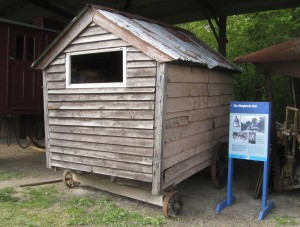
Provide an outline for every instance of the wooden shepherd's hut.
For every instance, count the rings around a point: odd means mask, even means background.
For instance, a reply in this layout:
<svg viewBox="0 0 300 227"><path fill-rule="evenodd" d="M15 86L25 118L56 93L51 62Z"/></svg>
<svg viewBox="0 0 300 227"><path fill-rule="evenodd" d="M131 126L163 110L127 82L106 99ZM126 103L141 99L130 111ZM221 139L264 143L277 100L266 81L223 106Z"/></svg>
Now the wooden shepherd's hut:
<svg viewBox="0 0 300 227"><path fill-rule="evenodd" d="M211 164L212 151L218 142L228 139L229 105L232 92L232 73L239 72L239 68L211 49L189 32L166 24L94 5L88 4L32 66L36 68L43 69L47 164L49 168L56 167L92 173L102 176L108 176L115 181L128 179L134 182L143 182L150 187L149 194L140 196L135 187L131 187L133 191L120 189L116 186L107 187L103 184L98 187L114 192L160 205L165 189L180 182Z"/></svg>

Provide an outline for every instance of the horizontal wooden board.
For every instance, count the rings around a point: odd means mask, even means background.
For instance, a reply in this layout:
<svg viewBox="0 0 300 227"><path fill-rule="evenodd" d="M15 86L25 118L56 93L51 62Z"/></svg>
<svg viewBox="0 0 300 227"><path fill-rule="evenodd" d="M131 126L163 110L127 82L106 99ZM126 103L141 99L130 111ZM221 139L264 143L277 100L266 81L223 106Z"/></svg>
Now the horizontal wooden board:
<svg viewBox="0 0 300 227"><path fill-rule="evenodd" d="M127 52L127 55L126 60L129 61L149 61L153 60L153 59L142 52Z"/></svg>
<svg viewBox="0 0 300 227"><path fill-rule="evenodd" d="M168 98L167 101L167 113L184 111L198 109L207 107L207 97L205 96L203 97L186 97L172 98Z"/></svg>
<svg viewBox="0 0 300 227"><path fill-rule="evenodd" d="M167 68L168 76L168 82L170 83L174 82L175 83L208 83L208 79L210 71L210 70L193 67L191 67L175 65L168 64L168 70Z"/></svg>
<svg viewBox="0 0 300 227"><path fill-rule="evenodd" d="M209 96L213 96L226 95L231 95L232 93L232 85L230 84L209 84L208 87L208 92Z"/></svg>
<svg viewBox="0 0 300 227"><path fill-rule="evenodd" d="M222 95L218 96L214 96L208 97L207 102L209 108L212 107L222 106L229 105L232 97L231 95Z"/></svg>
<svg viewBox="0 0 300 227"><path fill-rule="evenodd" d="M169 168L164 171L165 182L168 183L169 180L176 178L176 176L185 171L209 159L211 159L212 155L212 149L210 149L205 151L204 151L194 156L182 161L175 165Z"/></svg>
<svg viewBox="0 0 300 227"><path fill-rule="evenodd" d="M55 89L65 89L66 87L66 83L63 81L49 81L48 80L47 85L48 90Z"/></svg>
<svg viewBox="0 0 300 227"><path fill-rule="evenodd" d="M70 43L73 45L76 44L85 43L96 42L110 40L115 40L120 39L114 35L110 33L101 33L103 34L89 35L91 36L78 37Z"/></svg>
<svg viewBox="0 0 300 227"><path fill-rule="evenodd" d="M127 78L132 77L155 77L156 75L156 67L151 67L149 68L128 68L126 72L127 76Z"/></svg>
<svg viewBox="0 0 300 227"><path fill-rule="evenodd" d="M89 172L111 176L120 177L131 179L138 180L146 182L151 182L152 180L152 174L144 173L140 173L132 171L121 170L94 166L81 164L77 163L60 161L56 160L51 160L51 166L53 167L57 167L67 169L79 170L80 171Z"/></svg>
<svg viewBox="0 0 300 227"><path fill-rule="evenodd" d="M167 88L167 97L183 97L204 96L208 95L208 85L204 83L168 83Z"/></svg>
<svg viewBox="0 0 300 227"><path fill-rule="evenodd" d="M49 118L49 125L62 125L69 126L67 125L74 126L82 126L103 127L124 128L143 129L153 129L153 121L151 120L116 120L96 119L79 119L59 118Z"/></svg>
<svg viewBox="0 0 300 227"><path fill-rule="evenodd" d="M65 73L47 73L46 78L48 82L65 82L66 76L65 78Z"/></svg>
<svg viewBox="0 0 300 227"><path fill-rule="evenodd" d="M52 139L57 139L73 141L89 142L102 144L123 145L127 146L144 147L153 147L153 139L139 138L118 137L112 136L108 136L90 135L80 134L62 133L50 132L49 134L49 138Z"/></svg>
<svg viewBox="0 0 300 227"><path fill-rule="evenodd" d="M127 77L126 86L129 87L155 87L156 79L155 77L149 77L135 78L129 77L128 79Z"/></svg>
<svg viewBox="0 0 300 227"><path fill-rule="evenodd" d="M188 117L186 116L181 116L179 117L178 117L166 120L165 127L167 129L175 127L187 125L189 124L188 119Z"/></svg>
<svg viewBox="0 0 300 227"><path fill-rule="evenodd" d="M51 139L49 140L50 148L51 150L51 146L57 146L69 148L87 149L90 150L108 152L124 154L129 154L139 156L148 157L152 157L153 155L153 148L145 148L129 146L113 145L107 144L103 144L99 145L99 143L82 142L78 141L64 141L57 139Z"/></svg>
<svg viewBox="0 0 300 227"><path fill-rule="evenodd" d="M50 153L50 157L52 161L55 160L69 162L82 164L101 167L104 167L112 169L124 170L137 172L146 173L151 173L152 171L152 166L143 165L134 163L128 163L116 161L106 160L94 158L80 156L76 156L67 154L57 153Z"/></svg>
<svg viewBox="0 0 300 227"><path fill-rule="evenodd" d="M133 46L128 46L126 49L127 52L139 52L141 51Z"/></svg>
<svg viewBox="0 0 300 227"><path fill-rule="evenodd" d="M198 134L203 132L208 131L213 129L213 122L210 118L209 120L205 120L198 122L187 124L189 125L184 125L176 127L168 128L165 131L165 141L168 142L169 142L182 139L190 136Z"/></svg>
<svg viewBox="0 0 300 227"><path fill-rule="evenodd" d="M69 45L64 51L64 53L74 52L79 51L89 50L104 49L120 47L125 47L130 45L124 41L120 39L117 40L112 40L96 42L80 44Z"/></svg>
<svg viewBox="0 0 300 227"><path fill-rule="evenodd" d="M91 27L87 27L86 30L85 28L83 32L79 34L79 37L84 37L86 36L97 35L95 34L99 35L107 33L110 33L101 27L99 26L89 26Z"/></svg>
<svg viewBox="0 0 300 227"><path fill-rule="evenodd" d="M54 90L48 91L48 94L116 94L125 93L129 94L140 93L153 93L155 90L155 88L134 88L120 87L117 87L113 88L82 88L70 89L58 90Z"/></svg>
<svg viewBox="0 0 300 227"><path fill-rule="evenodd" d="M47 66L47 73L64 73L66 69L65 64L62 64L58 65L52 65L54 66L50 65L48 68Z"/></svg>
<svg viewBox="0 0 300 227"><path fill-rule="evenodd" d="M104 102L100 102L95 101L91 102L62 102L64 103L50 102L48 104L48 108L49 110L54 109L67 109L71 110L72 109L85 110L89 109L90 110L104 110L108 109L112 110L114 109L129 110L153 110L154 108L154 102L152 101L124 101Z"/></svg>
<svg viewBox="0 0 300 227"><path fill-rule="evenodd" d="M65 56L61 57L63 58L57 58L50 63L51 66L60 65L66 64L65 63Z"/></svg>
<svg viewBox="0 0 300 227"><path fill-rule="evenodd" d="M136 138L144 138L153 139L154 135L153 134L153 130L137 129L114 128L93 127L75 126L68 126L68 127L57 125L50 125L49 127L49 131L51 132L72 133L77 134L96 135L117 136L122 136Z"/></svg>
<svg viewBox="0 0 300 227"><path fill-rule="evenodd" d="M177 154L193 148L199 146L199 145L207 143L211 141L216 141L221 137L222 137L227 134L229 129L228 126L222 126L222 127L207 131L197 134L175 141L170 142L165 145L164 156L164 158L167 158Z"/></svg>
<svg viewBox="0 0 300 227"><path fill-rule="evenodd" d="M211 70L209 77L209 83L214 84L231 84L233 79L233 76L232 75L225 72L219 71L217 71Z"/></svg>
<svg viewBox="0 0 300 227"><path fill-rule="evenodd" d="M95 158L105 160L116 160L120 162L130 163L134 163L146 165L152 166L152 159L151 157L147 157L131 155L123 154L108 152L96 151L84 149L80 149L63 147L55 146L51 146L50 153L66 154L75 156L84 157Z"/></svg>
<svg viewBox="0 0 300 227"><path fill-rule="evenodd" d="M172 179L168 179L168 183L164 182L164 186L162 187L166 188L171 185L175 185L188 178L189 177L211 165L211 159L209 159L185 171L179 172L177 176L176 177Z"/></svg>
<svg viewBox="0 0 300 227"><path fill-rule="evenodd" d="M229 107L230 109L229 103L228 105L215 107L210 108L206 108L194 110L178 112L171 113L167 113L166 119L171 119L181 117L186 117L187 115L189 123L200 121L207 119L211 119L217 117L223 116L229 113Z"/></svg>
<svg viewBox="0 0 300 227"><path fill-rule="evenodd" d="M224 116L217 117L213 119L213 123L215 128L218 128L222 126L229 125L229 113L227 114L222 115Z"/></svg>
<svg viewBox="0 0 300 227"><path fill-rule="evenodd" d="M48 116L50 117L65 118L86 118L107 119L145 119L149 120L154 119L154 111L152 110L145 110L147 111L141 110L90 110L49 110Z"/></svg>
<svg viewBox="0 0 300 227"><path fill-rule="evenodd" d="M212 151L213 147L214 148L218 141L210 141L210 142L203 144L200 145L184 151L168 158L164 160L164 170L169 168L179 163L200 153L205 152L208 150Z"/></svg>
<svg viewBox="0 0 300 227"><path fill-rule="evenodd" d="M155 67L157 66L157 62L153 60L148 60L150 61L131 61L127 62L127 68L140 68L151 67Z"/></svg>
<svg viewBox="0 0 300 227"><path fill-rule="evenodd" d="M51 102L68 102L77 101L81 102L92 101L116 101L114 100L120 101L124 100L129 101L136 101L145 100L149 101L154 100L154 94L152 93L146 94L141 93L137 94L103 94L99 95L91 94L71 94L73 95L67 94L49 94L47 99Z"/></svg>

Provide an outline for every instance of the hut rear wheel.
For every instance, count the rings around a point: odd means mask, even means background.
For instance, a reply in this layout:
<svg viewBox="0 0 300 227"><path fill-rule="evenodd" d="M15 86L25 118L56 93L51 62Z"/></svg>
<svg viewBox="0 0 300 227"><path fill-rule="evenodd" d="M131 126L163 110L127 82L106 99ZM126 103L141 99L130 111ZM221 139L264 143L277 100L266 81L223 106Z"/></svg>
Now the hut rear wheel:
<svg viewBox="0 0 300 227"><path fill-rule="evenodd" d="M65 170L63 174L63 181L68 188L72 188L76 187L81 183L74 181L72 172L68 171L70 170Z"/></svg>
<svg viewBox="0 0 300 227"><path fill-rule="evenodd" d="M211 171L212 179L214 187L219 189L223 188L226 184L227 183L228 165L228 143L218 143L215 148L213 152L211 167Z"/></svg>
<svg viewBox="0 0 300 227"><path fill-rule="evenodd" d="M181 213L182 208L183 204L182 201L182 197L180 193L176 191L171 191L173 192L168 192L164 198L163 203L162 211L164 216L169 218L170 217L174 217L179 214Z"/></svg>

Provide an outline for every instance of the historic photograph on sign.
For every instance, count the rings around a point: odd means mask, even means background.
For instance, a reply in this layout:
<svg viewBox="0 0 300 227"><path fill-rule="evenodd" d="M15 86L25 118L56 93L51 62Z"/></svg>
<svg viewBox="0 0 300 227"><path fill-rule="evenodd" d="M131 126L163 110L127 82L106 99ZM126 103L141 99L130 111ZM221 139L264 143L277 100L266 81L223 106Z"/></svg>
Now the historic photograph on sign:
<svg viewBox="0 0 300 227"><path fill-rule="evenodd" d="M235 128L240 127L240 116L236 115L235 115L233 119L233 127Z"/></svg>
<svg viewBox="0 0 300 227"><path fill-rule="evenodd" d="M241 116L241 131L248 132L254 132L256 133L255 136L258 135L263 135L265 131L265 117L259 116L250 116L244 115L246 116Z"/></svg>
<svg viewBox="0 0 300 227"><path fill-rule="evenodd" d="M246 132L233 132L233 140L235 141L239 141L243 142L248 141L248 133Z"/></svg>

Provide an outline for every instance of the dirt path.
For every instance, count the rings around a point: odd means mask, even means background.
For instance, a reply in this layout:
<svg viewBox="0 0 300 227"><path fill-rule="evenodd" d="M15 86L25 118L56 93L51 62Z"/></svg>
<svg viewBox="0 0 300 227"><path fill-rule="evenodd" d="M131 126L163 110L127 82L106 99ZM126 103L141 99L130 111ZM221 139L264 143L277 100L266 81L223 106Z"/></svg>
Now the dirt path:
<svg viewBox="0 0 300 227"><path fill-rule="evenodd" d="M238 170L233 186L233 191L238 200L229 208L224 209L219 215L214 212L216 206L226 195L226 188L219 190L213 188L210 176L209 171L203 171L184 181L178 185L176 189L183 195L184 206L182 215L172 220L166 220L165 226L251 226L281 226L284 222L286 227L287 225L300 226L300 190L296 190L288 192L272 193L269 196L269 201L274 201L277 207L266 217L264 221L256 221L261 207L261 200L253 200L253 192L259 168L258 164L243 161L236 166ZM45 153L31 148L23 149L14 144L7 148L6 140L0 140L0 172L14 172L21 176L21 178L0 182L0 188L11 186L18 188L20 184L29 183L60 178L62 175L62 170L47 169L45 161ZM150 215L157 216L162 215L161 208L152 205L103 192L104 191L97 190L82 186L72 190L67 189L61 182L55 185L60 189L68 192L64 194L77 195L88 195L98 197L104 194L110 197L117 205L132 211L146 213Z"/></svg>

